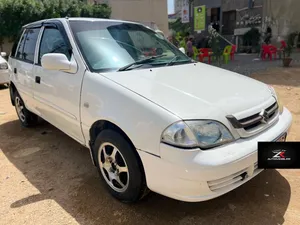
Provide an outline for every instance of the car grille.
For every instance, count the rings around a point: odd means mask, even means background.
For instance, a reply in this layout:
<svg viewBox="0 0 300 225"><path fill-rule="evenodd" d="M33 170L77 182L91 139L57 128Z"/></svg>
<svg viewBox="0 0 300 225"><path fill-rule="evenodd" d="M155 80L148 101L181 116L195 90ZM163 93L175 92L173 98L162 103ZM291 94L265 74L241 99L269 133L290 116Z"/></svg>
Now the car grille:
<svg viewBox="0 0 300 225"><path fill-rule="evenodd" d="M224 191L227 189L229 189L234 186L237 185L243 181L248 178L248 174L249 168L246 168L242 170L226 177L220 179L209 181L208 180L208 185L211 191ZM256 162L253 169L251 167L250 170L253 170L253 177L254 176L263 170L258 168L257 162Z"/></svg>
<svg viewBox="0 0 300 225"><path fill-rule="evenodd" d="M278 107L277 101L270 106L260 112L245 118L239 120L234 117L233 115L227 116L227 118L235 129L237 129L241 137L248 137L256 134L262 131L270 126L274 123L278 116Z"/></svg>

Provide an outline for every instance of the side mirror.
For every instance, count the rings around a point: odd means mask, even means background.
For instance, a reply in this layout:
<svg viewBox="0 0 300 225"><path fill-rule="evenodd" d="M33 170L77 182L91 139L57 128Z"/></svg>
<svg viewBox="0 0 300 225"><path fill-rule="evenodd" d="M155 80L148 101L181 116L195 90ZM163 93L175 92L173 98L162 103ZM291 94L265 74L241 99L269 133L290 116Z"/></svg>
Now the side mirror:
<svg viewBox="0 0 300 225"><path fill-rule="evenodd" d="M185 50L182 46L181 48L178 49L185 54Z"/></svg>
<svg viewBox="0 0 300 225"><path fill-rule="evenodd" d="M5 52L1 52L1 57L6 57L7 55L7 53Z"/></svg>
<svg viewBox="0 0 300 225"><path fill-rule="evenodd" d="M57 70L72 73L76 73L77 69L77 65L75 61L73 60L69 61L66 55L59 53L49 53L44 55L43 54L41 61L42 67L49 70Z"/></svg>

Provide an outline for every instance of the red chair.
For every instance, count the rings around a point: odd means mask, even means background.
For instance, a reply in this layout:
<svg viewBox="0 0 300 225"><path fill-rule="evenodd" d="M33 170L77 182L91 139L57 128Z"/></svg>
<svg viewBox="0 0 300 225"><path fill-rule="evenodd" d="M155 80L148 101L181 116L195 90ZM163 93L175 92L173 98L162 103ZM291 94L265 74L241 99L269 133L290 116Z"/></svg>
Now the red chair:
<svg viewBox="0 0 300 225"><path fill-rule="evenodd" d="M270 45L269 44L269 48L271 52L274 56L274 59L276 59L277 53L278 50L276 46Z"/></svg>
<svg viewBox="0 0 300 225"><path fill-rule="evenodd" d="M230 55L230 58L233 62L234 58L236 49L236 45L232 45L232 47Z"/></svg>
<svg viewBox="0 0 300 225"><path fill-rule="evenodd" d="M204 61L204 58L208 58L208 63L211 64L211 57L212 49L208 48L203 48L199 49L199 61L202 62Z"/></svg>
<svg viewBox="0 0 300 225"><path fill-rule="evenodd" d="M275 46L267 45L263 44L265 45L262 45L263 50L262 55L262 59L264 60L266 59L266 55L268 55L270 60L272 61L272 56L273 54L275 59L276 57L277 48Z"/></svg>

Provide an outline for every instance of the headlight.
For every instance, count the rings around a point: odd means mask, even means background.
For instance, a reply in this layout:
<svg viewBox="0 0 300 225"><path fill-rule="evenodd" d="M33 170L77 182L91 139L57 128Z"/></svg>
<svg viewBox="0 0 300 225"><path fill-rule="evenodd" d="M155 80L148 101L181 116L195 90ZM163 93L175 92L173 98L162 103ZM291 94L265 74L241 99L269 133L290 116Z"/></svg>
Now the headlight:
<svg viewBox="0 0 300 225"><path fill-rule="evenodd" d="M197 121L181 121L173 124L166 129L163 133L161 138L161 142L172 145L177 147L186 148L194 148L199 147L202 149L206 149L221 145L230 142L234 140L233 136L231 134L226 127L222 124L216 121L208 120L199 120Z"/></svg>
<svg viewBox="0 0 300 225"><path fill-rule="evenodd" d="M276 93L275 89L271 86L269 86L269 89L272 95L276 98L278 104L279 110L280 115L283 111L283 105L280 98Z"/></svg>
<svg viewBox="0 0 300 225"><path fill-rule="evenodd" d="M8 65L5 61L4 63L0 63L0 69L6 70L7 68L8 70Z"/></svg>

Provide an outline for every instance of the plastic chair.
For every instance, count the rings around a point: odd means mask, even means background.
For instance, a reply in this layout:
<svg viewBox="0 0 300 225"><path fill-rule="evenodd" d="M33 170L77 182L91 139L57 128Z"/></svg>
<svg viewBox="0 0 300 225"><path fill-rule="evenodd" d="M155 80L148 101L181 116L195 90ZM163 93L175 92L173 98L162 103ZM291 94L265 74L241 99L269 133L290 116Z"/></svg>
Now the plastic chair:
<svg viewBox="0 0 300 225"><path fill-rule="evenodd" d="M193 47L193 53L194 51L193 59L196 60L199 54L199 53L198 49L194 46Z"/></svg>
<svg viewBox="0 0 300 225"><path fill-rule="evenodd" d="M232 50L232 46L230 45L229 45L225 47L224 49L223 56L225 65L226 64L228 64L230 55Z"/></svg>
<svg viewBox="0 0 300 225"><path fill-rule="evenodd" d="M266 55L268 55L271 62L272 60L272 56L273 54L276 59L276 55L277 49L275 46L270 46L265 44L263 45L262 46L263 50L262 55L262 60L265 60L266 59Z"/></svg>
<svg viewBox="0 0 300 225"><path fill-rule="evenodd" d="M232 48L230 54L230 60L234 61L234 58L236 49L236 45L232 45Z"/></svg>
<svg viewBox="0 0 300 225"><path fill-rule="evenodd" d="M211 64L211 54L209 53L213 51L209 48L201 48L200 50L199 48L199 53L198 58L199 56L199 61L202 62L204 61L204 58L208 58L208 63Z"/></svg>

